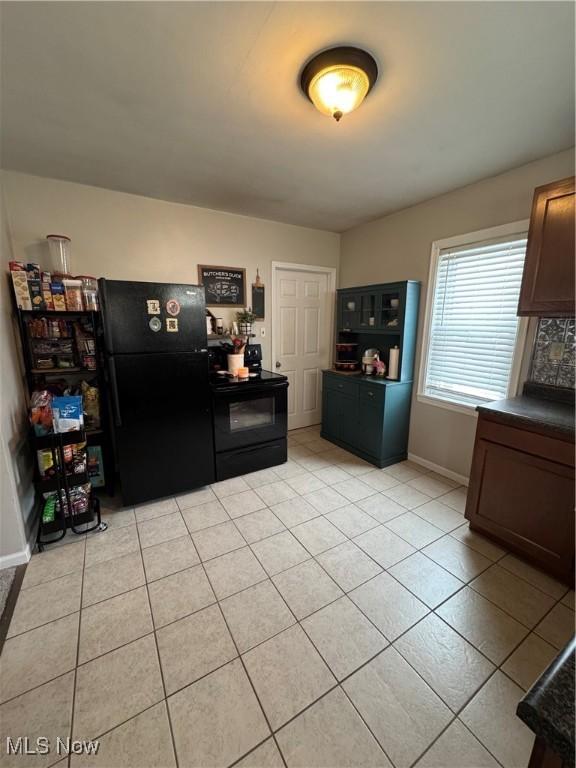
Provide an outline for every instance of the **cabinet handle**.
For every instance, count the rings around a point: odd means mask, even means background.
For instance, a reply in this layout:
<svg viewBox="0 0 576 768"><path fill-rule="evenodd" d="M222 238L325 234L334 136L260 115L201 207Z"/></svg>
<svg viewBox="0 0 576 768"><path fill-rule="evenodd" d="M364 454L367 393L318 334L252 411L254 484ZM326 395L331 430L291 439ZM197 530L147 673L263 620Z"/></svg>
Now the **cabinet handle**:
<svg viewBox="0 0 576 768"><path fill-rule="evenodd" d="M369 397L373 397L374 395L375 394L371 391L367 391L369 392L367 393Z"/></svg>
<svg viewBox="0 0 576 768"><path fill-rule="evenodd" d="M343 389L343 384L338 384L338 388L341 389Z"/></svg>

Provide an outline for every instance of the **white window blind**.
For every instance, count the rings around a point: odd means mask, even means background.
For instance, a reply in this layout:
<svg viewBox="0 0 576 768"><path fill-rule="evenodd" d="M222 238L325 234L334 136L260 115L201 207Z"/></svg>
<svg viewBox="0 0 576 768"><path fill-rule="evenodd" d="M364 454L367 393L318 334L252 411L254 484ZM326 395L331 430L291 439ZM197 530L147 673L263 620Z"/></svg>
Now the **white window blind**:
<svg viewBox="0 0 576 768"><path fill-rule="evenodd" d="M521 234L440 250L437 265L429 338L424 394L462 404L475 404L507 397L518 332L517 308L526 249L526 236Z"/></svg>

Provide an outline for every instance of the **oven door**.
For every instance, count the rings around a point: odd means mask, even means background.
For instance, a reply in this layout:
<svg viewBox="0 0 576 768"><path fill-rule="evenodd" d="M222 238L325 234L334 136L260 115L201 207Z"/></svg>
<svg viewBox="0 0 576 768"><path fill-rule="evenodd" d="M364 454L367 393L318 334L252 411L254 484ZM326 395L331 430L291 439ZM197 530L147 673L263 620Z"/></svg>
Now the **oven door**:
<svg viewBox="0 0 576 768"><path fill-rule="evenodd" d="M214 423L215 445L217 453L285 438L287 431L287 382L281 382L277 384L269 384L259 389L242 390L242 384L214 390Z"/></svg>

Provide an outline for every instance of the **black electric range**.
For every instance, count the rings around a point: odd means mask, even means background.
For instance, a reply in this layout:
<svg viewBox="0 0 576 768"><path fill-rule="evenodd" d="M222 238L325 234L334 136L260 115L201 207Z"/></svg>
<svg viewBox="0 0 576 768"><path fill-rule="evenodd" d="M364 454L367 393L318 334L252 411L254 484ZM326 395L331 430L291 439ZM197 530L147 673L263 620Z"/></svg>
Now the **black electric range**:
<svg viewBox="0 0 576 768"><path fill-rule="evenodd" d="M214 372L210 373L210 384L212 395L217 480L222 480L284 463L287 459L287 399L288 381L286 376L261 369L261 345L249 345L246 356L246 362L253 376L243 380Z"/></svg>

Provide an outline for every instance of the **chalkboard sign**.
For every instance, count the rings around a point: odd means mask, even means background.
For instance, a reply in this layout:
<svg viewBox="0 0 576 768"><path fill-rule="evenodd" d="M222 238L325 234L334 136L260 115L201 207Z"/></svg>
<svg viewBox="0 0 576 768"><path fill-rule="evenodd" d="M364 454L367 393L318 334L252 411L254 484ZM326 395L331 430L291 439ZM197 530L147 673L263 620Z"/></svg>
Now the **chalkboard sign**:
<svg viewBox="0 0 576 768"><path fill-rule="evenodd" d="M255 316L256 320L265 320L265 289L262 283L258 284L254 283L252 285L252 310Z"/></svg>
<svg viewBox="0 0 576 768"><path fill-rule="evenodd" d="M198 267L199 283L205 287L206 306L242 307L246 306L245 273L245 269L228 267L200 265Z"/></svg>

